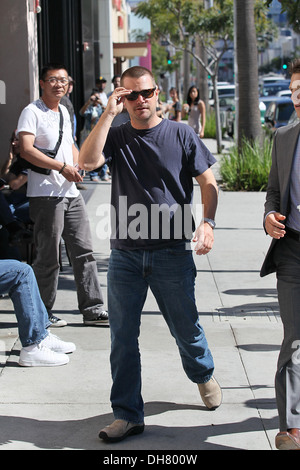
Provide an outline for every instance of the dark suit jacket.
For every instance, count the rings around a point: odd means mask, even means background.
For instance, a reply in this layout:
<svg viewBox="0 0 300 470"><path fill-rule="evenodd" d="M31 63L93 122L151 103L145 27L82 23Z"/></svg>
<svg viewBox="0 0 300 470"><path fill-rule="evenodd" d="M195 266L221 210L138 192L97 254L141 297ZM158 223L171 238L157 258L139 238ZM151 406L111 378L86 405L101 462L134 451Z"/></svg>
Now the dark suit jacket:
<svg viewBox="0 0 300 470"><path fill-rule="evenodd" d="M288 216L289 210L290 186L290 182L293 159L300 131L300 123L298 122L293 124L279 128L274 137L272 156L272 164L269 177L266 197L264 219L267 213L271 211L279 212L283 215ZM277 270L274 261L274 248L279 240L273 239L261 269L260 274L262 277Z"/></svg>

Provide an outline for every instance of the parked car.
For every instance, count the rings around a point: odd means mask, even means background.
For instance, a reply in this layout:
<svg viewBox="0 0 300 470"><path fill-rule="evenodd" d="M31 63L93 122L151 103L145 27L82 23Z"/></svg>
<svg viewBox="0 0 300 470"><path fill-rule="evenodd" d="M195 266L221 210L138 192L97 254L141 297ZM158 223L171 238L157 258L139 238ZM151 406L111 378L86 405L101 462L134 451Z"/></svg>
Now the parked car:
<svg viewBox="0 0 300 470"><path fill-rule="evenodd" d="M287 95L282 95L283 92L279 92L275 95L274 96L270 96L260 97L259 100L259 106L261 119L261 123L264 124L265 122L264 116L269 105L273 102L277 101L280 97L290 97L291 95L291 93L289 89Z"/></svg>
<svg viewBox="0 0 300 470"><path fill-rule="evenodd" d="M223 95L219 97L220 112L220 116L221 126L224 131L226 131L229 136L232 137L234 133L235 106L235 96L229 95Z"/></svg>
<svg viewBox="0 0 300 470"><path fill-rule="evenodd" d="M287 125L292 114L294 110L293 102L290 97L275 97L269 104L266 111L264 116L265 122L265 126L273 131L280 127Z"/></svg>
<svg viewBox="0 0 300 470"><path fill-rule="evenodd" d="M259 84L260 88L265 84L270 83L274 83L276 82L285 80L287 78L283 75L281 74L277 74L272 73L265 75L259 77Z"/></svg>
<svg viewBox="0 0 300 470"><path fill-rule="evenodd" d="M234 106L226 112L225 131L226 129L227 134L229 137L233 137L234 136L235 124L235 106Z"/></svg>
<svg viewBox="0 0 300 470"><path fill-rule="evenodd" d="M292 124L298 121L299 121L299 119L297 115L296 110L294 110L288 122L288 124Z"/></svg>
<svg viewBox="0 0 300 470"><path fill-rule="evenodd" d="M291 96L291 94L292 94L290 89L286 90L282 90L276 93L276 96Z"/></svg>
<svg viewBox="0 0 300 470"><path fill-rule="evenodd" d="M217 87L219 99L220 99L225 96L230 96L234 98L235 94L235 85L231 84L227 83L229 84L221 84L223 85L218 84ZM213 87L210 87L209 90L209 102L210 106L214 106L214 92Z"/></svg>
<svg viewBox="0 0 300 470"><path fill-rule="evenodd" d="M263 124L265 123L265 119L264 117L267 109L270 103L277 99L277 97L275 96L267 96L265 97L260 97L259 100L259 104L260 116L261 124Z"/></svg>
<svg viewBox="0 0 300 470"><path fill-rule="evenodd" d="M221 127L223 131L227 131L227 127L228 117L231 115L235 108L235 90L233 89L229 89L229 94L223 94L223 88L220 95L219 93L219 105L220 117ZM212 109L214 109L214 101L213 99L211 106Z"/></svg>
<svg viewBox="0 0 300 470"><path fill-rule="evenodd" d="M289 90L289 88L290 80L284 80L280 81L277 81L273 83L264 83L261 88L260 91L260 95L263 97L268 96L272 96L277 95L277 93L283 90Z"/></svg>

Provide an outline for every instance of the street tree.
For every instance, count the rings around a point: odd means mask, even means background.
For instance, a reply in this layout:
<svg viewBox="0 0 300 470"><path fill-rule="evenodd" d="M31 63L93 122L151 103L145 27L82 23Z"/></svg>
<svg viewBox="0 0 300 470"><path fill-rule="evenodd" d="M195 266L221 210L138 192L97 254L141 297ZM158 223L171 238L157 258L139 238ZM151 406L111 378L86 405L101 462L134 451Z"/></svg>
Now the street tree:
<svg viewBox="0 0 300 470"><path fill-rule="evenodd" d="M240 149L244 139L254 141L260 138L262 130L261 125L259 107L258 61L257 57L256 36L254 9L255 0L234 0L235 14L236 42L236 55L238 79L238 103L237 110L238 114L237 118L237 144Z"/></svg>
<svg viewBox="0 0 300 470"><path fill-rule="evenodd" d="M206 9L203 1L196 0L150 0L139 3L135 10L136 16L147 17L151 22L151 34L156 38L162 38L171 46L176 50L189 53L206 71L211 78L214 90L215 102L216 128L216 137L218 150L221 154L222 148L222 139L219 106L219 100L217 90L217 85L219 65L221 58L229 46L229 42L233 40L233 9L232 0L215 0L213 7ZM202 57L195 52L194 44L198 41L206 52L209 59L207 63L203 61Z"/></svg>
<svg viewBox="0 0 300 470"><path fill-rule="evenodd" d="M212 7L206 9L204 0L146 0L139 3L135 10L136 14L141 17L147 17L151 22L152 37L162 39L177 50L189 53L200 66L204 68L206 72L211 78L214 90L216 125L216 136L218 152L222 151L222 140L218 93L217 88L219 65L223 55L232 44L234 36L234 0L214 0ZM260 37L265 37L264 32L272 30L267 15L266 0L252 0L255 9L245 10L252 16L248 18L253 26L255 14L256 33ZM206 63L201 55L197 53L194 47L195 44L200 44L208 59ZM252 30L250 43L254 55L257 51L255 35ZM245 113L248 122L242 125L247 129L251 127L251 116ZM251 81L246 93L251 93L253 80ZM249 77L253 71L252 67L248 72ZM243 7L244 1L237 1ZM242 40L243 36L238 35L238 40ZM257 74L257 63L255 69ZM256 102L258 107L258 98ZM249 36L247 27L246 31Z"/></svg>
<svg viewBox="0 0 300 470"><path fill-rule="evenodd" d="M286 12L288 21L296 33L300 34L300 1L298 0L280 0L278 1L282 4L281 5L282 12ZM268 6L270 6L273 0L266 0L267 7Z"/></svg>

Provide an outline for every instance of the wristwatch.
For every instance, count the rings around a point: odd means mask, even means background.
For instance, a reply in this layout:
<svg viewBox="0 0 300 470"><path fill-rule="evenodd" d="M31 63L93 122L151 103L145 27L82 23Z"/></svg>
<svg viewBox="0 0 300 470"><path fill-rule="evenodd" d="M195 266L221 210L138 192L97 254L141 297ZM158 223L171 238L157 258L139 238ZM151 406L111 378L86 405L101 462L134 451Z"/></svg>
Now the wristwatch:
<svg viewBox="0 0 300 470"><path fill-rule="evenodd" d="M216 225L216 224L214 220L209 218L203 218L203 221L208 223L212 228L213 229L215 229Z"/></svg>

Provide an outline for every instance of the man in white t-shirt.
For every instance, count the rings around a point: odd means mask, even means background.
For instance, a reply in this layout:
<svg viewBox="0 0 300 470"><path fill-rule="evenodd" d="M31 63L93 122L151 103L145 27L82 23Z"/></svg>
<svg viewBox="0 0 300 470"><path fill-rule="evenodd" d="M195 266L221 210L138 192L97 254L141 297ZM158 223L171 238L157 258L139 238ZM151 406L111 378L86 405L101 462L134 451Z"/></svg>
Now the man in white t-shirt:
<svg viewBox="0 0 300 470"><path fill-rule="evenodd" d="M96 88L98 88L101 101L104 109L106 108L108 100L108 98L104 90L106 86L107 80L102 77L98 78L95 83L96 84Z"/></svg>
<svg viewBox="0 0 300 470"><path fill-rule="evenodd" d="M40 82L42 93L41 98L30 104L22 111L18 124L18 131L20 142L21 156L30 163L40 168L51 170L49 175L28 169L28 186L27 193L30 203L30 216L34 224L34 237L37 253L33 267L38 283L42 299L47 309L52 326L63 326L68 324L53 315L52 310L56 296L59 271L59 249L61 236L65 241L72 264L77 289L78 305L86 325L108 325L108 316L103 306L103 297L98 279L97 265L93 255L92 241L89 222L84 202L75 184L82 181L77 165L78 152L73 140L69 112L59 102L65 94L70 80L65 66L58 64L50 64L42 70ZM38 149L54 150L59 139L61 112L63 119L63 136L55 158L51 158Z"/></svg>

